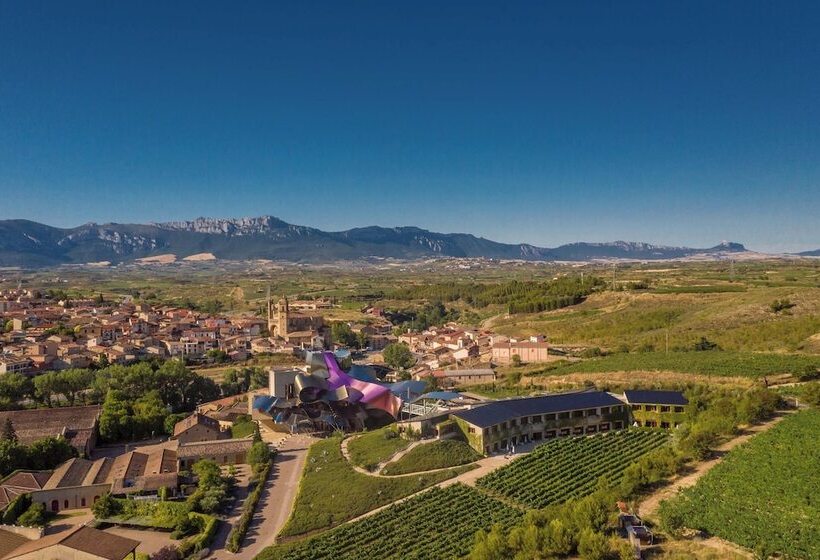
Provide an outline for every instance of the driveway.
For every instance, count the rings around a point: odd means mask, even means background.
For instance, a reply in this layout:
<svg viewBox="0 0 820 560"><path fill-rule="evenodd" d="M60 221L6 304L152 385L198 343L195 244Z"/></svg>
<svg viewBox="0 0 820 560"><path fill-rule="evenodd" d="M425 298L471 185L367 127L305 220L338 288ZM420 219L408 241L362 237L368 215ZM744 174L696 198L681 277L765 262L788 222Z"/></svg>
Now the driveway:
<svg viewBox="0 0 820 560"><path fill-rule="evenodd" d="M297 435L286 438L279 445L272 472L261 495L256 511L245 538L243 548L236 554L228 553L223 547L215 551L208 557L218 559L251 560L266 547L273 544L276 536L284 526L291 512L296 496L308 449L315 439L305 435ZM241 505L237 505L237 512L241 513ZM215 548L222 545L217 541Z"/></svg>

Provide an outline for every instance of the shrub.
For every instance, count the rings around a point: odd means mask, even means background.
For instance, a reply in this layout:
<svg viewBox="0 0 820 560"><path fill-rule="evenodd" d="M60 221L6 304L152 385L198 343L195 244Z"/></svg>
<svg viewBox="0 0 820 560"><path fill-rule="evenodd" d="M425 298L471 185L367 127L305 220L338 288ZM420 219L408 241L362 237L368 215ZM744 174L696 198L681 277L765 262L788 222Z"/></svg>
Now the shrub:
<svg viewBox="0 0 820 560"><path fill-rule="evenodd" d="M248 453L247 462L255 468L261 465L264 465L270 462L271 454L270 449L266 443L260 441L254 443Z"/></svg>
<svg viewBox="0 0 820 560"><path fill-rule="evenodd" d="M217 519L212 516L197 514L194 513L190 516L201 518L203 523L203 528L200 533L181 542L178 548L180 556L187 557L203 550L209 546L215 535L217 527Z"/></svg>
<svg viewBox="0 0 820 560"><path fill-rule="evenodd" d="M578 546L578 554L585 560L605 560L611 550L607 539L603 534L595 532L590 529L585 529L580 536Z"/></svg>
<svg viewBox="0 0 820 560"><path fill-rule="evenodd" d="M17 521L21 514L23 514L32 504L31 498L29 494L21 494L14 499L8 506L4 512L2 518L2 523L8 525L14 525Z"/></svg>
<svg viewBox="0 0 820 560"><path fill-rule="evenodd" d="M234 553L239 551L248 529L268 476L270 471L271 463L270 462L257 473L257 480L254 488L249 494L243 506L243 511L239 519L228 535L226 546L227 550Z"/></svg>
<svg viewBox="0 0 820 560"><path fill-rule="evenodd" d="M17 519L17 523L22 526L31 527L43 526L46 524L45 511L44 505L40 503L34 503Z"/></svg>
<svg viewBox="0 0 820 560"><path fill-rule="evenodd" d="M93 514L96 519L108 519L120 513L121 509L120 505L109 493L105 493L93 504L91 509Z"/></svg>

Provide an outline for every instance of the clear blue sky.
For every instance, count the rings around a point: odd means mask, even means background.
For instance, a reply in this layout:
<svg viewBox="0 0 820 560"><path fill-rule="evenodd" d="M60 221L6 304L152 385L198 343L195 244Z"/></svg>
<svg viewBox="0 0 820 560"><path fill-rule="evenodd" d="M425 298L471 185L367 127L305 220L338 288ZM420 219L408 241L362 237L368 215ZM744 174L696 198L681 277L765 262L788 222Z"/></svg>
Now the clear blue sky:
<svg viewBox="0 0 820 560"><path fill-rule="evenodd" d="M27 218L65 227L90 221L142 222L210 216L226 217L271 214L291 222L335 230L364 225L416 225L439 231L465 231L498 240L551 246L570 241L634 240L705 247L730 238L757 250L798 250L820 248L820 5L816 2L458 2L454 1L130 2L0 1L0 218Z"/></svg>

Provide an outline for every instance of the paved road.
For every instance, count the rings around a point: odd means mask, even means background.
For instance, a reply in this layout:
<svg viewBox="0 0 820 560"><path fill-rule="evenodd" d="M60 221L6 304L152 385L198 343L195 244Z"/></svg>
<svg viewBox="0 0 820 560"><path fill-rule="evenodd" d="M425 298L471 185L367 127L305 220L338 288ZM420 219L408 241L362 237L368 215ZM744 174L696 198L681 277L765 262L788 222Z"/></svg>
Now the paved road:
<svg viewBox="0 0 820 560"><path fill-rule="evenodd" d="M308 449L315 439L304 435L297 435L284 440L280 445L274 463L273 471L262 493L254 516L244 542L244 548L234 555L223 549L215 551L210 557L215 559L252 560L264 548L273 544L276 536L285 524L293 507Z"/></svg>

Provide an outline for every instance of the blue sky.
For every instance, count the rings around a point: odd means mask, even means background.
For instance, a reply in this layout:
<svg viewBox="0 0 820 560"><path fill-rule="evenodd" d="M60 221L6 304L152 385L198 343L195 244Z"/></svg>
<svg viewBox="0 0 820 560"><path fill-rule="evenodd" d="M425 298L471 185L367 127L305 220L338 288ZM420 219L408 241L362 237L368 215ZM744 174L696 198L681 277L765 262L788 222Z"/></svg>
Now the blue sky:
<svg viewBox="0 0 820 560"><path fill-rule="evenodd" d="M416 225L438 231L464 231L502 241L552 246L571 241L633 240L706 247L728 238L768 252L820 248L820 5L815 2L384 2L45 2L0 0L0 218L26 218L66 227L90 221L142 222L210 216L226 217L271 214L290 222L334 230L366 225Z"/></svg>

